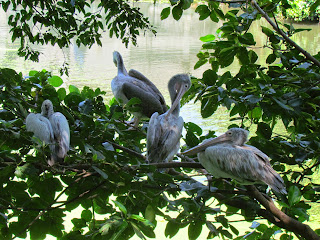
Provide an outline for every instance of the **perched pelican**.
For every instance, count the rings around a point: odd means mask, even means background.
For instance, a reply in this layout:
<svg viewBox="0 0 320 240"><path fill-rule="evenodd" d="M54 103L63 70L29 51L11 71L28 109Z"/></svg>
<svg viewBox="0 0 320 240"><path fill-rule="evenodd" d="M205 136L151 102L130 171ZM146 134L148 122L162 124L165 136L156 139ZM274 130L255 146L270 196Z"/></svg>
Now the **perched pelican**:
<svg viewBox="0 0 320 240"><path fill-rule="evenodd" d="M191 84L190 77L186 74L177 74L171 78L168 84L168 88L170 95L172 104L170 109L166 113L159 115L158 111L152 115L150 120L147 135L147 157L148 161L152 163L161 162L168 162L172 160L174 156L178 151L180 147L180 140L184 122L182 117L179 116L180 110L180 101L185 92L189 89Z"/></svg>
<svg viewBox="0 0 320 240"><path fill-rule="evenodd" d="M272 167L269 161L269 157L258 149L252 146L244 144L248 141L248 131L240 128L231 128L225 133L215 138L208 139L201 144L182 153L182 154L191 155L198 153L198 158L200 162L208 172L210 172L214 177L221 178L231 178L244 185L251 185L257 183L263 183L269 185L275 192L287 194L283 179L280 176Z"/></svg>
<svg viewBox="0 0 320 240"><path fill-rule="evenodd" d="M138 98L142 101L139 105L141 108L141 112L133 112L134 118L133 124L136 128L139 122L142 117L146 117L150 118L155 111L161 114L167 111L167 107L164 98L160 92L153 83L142 74L137 71L132 69L128 73L124 65L122 57L118 51L114 51L113 56L113 60L118 69L118 73L116 77L112 80L111 85L112 91L114 95L118 102L125 104L132 98Z"/></svg>
<svg viewBox="0 0 320 240"><path fill-rule="evenodd" d="M45 100L42 104L41 110L42 110L41 114L49 120L51 124L54 136L54 143L51 147L51 150L53 154L51 161L49 161L49 165L53 165L54 164L56 160L62 159L66 156L69 149L70 141L70 134L69 125L67 120L63 114L59 112L54 112L52 102L49 100Z"/></svg>

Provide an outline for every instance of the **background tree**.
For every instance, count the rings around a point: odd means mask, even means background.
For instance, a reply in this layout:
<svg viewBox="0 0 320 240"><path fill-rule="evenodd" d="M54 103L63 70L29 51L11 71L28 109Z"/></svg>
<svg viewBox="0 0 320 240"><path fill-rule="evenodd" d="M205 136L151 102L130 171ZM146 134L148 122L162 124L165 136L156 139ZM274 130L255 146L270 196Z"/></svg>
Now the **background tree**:
<svg viewBox="0 0 320 240"><path fill-rule="evenodd" d="M135 234L142 239L155 237L154 229L157 224L156 216L161 216L167 221L165 235L172 238L181 228L188 227L189 239L197 239L204 226L209 229L208 238L220 237L234 239L243 239L236 224L232 222L232 217L240 215L244 221L253 222L252 227L245 233L246 239L292 239L294 234L301 239L319 239L319 229L314 231L305 223L308 219L308 209L319 201L319 185L312 180L319 165L319 54L311 56L288 38L300 31L287 24L281 24L273 17L277 9L284 10L291 7L284 1L268 1L239 1L236 9L221 10L223 5L215 1L199 4L196 10L201 20L209 18L214 22L225 21L217 32L200 38L204 43L195 68L204 65L208 66L201 79L193 79L193 84L185 101L201 101L201 115L209 118L221 105L230 110L231 120L237 120L229 126L248 127L257 134L249 142L271 156L273 166L284 178L289 193L285 200L266 192L266 186L244 188L231 181L212 180L211 189L188 176L195 173L194 168L202 168L199 163L180 162L165 164L146 164L142 154L145 150L145 129L129 131L125 123L130 115L113 101L108 106L104 103L101 90L85 87L81 90L71 85L68 90L61 87L62 79L45 71L29 73L30 77L26 79L11 69L0 69L1 102L0 121L0 179L1 183L0 208L0 235L2 239L24 238L29 232L31 239L44 239L47 233L62 239L128 239ZM91 44L100 37L94 26L104 25L100 16L86 12L86 1L0 1L5 10L14 9L9 21L16 21L11 30L14 38L21 40L20 54L26 57L37 56L27 52L23 55L27 40L38 39L48 31L54 43L70 44L71 37L77 37L77 43ZM48 98L53 102L55 110L63 113L68 119L71 132L71 151L63 164L52 167L47 167L46 160L50 155L49 148L25 130L24 120L28 111L40 112L41 103ZM266 18L270 26L261 26L261 34L267 35L268 41L264 47L272 49L263 66L257 63L258 56L254 50L254 34L250 32L251 23L262 17ZM206 138L214 136L214 131L203 137L201 128L193 123L186 123L185 127L187 131L184 148L194 146ZM177 21L191 5L191 0L171 1L172 6L163 10L160 16L164 19L171 13ZM78 206L82 207L81 217L72 219L73 229L69 232L64 231L63 217ZM125 2L101 1L101 9L117 6L109 19L130 6ZM133 30L129 34L138 34L137 28L148 29L150 26L135 9L137 16L132 21ZM124 13L123 17L116 20L110 27L111 34L117 30L121 38L121 29L129 25L126 20L131 18ZM179 174L171 175L155 171L157 167L175 167ZM225 69L235 61L239 61L240 67L235 75ZM34 18L42 31L39 37L31 31ZM258 224L253 220L262 218L269 221L264 224ZM268 198L267 194L274 198L278 207ZM316 1L311 9L315 9L320 2ZM91 20L78 20L79 15ZM86 28L86 21L94 29ZM101 214L105 217L102 221L97 214ZM219 204L211 204L214 198ZM50 23L41 23L48 18ZM53 35L56 27L59 34ZM85 40L87 34L91 40ZM97 34L93 39L90 34Z"/></svg>

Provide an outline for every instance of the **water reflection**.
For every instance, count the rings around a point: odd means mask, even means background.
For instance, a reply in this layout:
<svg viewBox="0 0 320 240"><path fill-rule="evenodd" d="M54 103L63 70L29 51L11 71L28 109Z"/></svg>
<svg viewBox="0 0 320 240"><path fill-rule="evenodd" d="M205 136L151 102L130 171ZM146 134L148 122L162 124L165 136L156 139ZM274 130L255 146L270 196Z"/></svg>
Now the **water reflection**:
<svg viewBox="0 0 320 240"><path fill-rule="evenodd" d="M133 68L139 70L153 81L163 94L168 102L170 101L167 89L167 83L171 76L178 73L189 73L200 78L207 65L195 70L192 68L197 61L196 55L201 48L202 43L198 37L210 34L214 34L222 23L215 23L209 20L199 21L199 16L191 9L187 10L179 21L175 21L171 16L164 21L160 21L161 10L169 5L163 3L154 5L150 3L134 3L148 17L158 32L156 36L149 33L139 37L137 47L130 45L127 49L119 40L114 38L110 39L107 32L102 40L103 48L95 45L90 49L83 47L77 47L74 43L70 48L61 50L57 47L49 46L34 47L42 50L39 63L33 63L17 56L18 43L11 43L9 32L9 28L6 23L8 15L0 9L0 67L9 67L26 74L33 69L40 70L45 69L57 74L65 59L70 65L69 77L64 76L66 87L71 84L81 87L88 85L94 88L99 87L107 92L107 99L112 97L110 82L116 74L116 68L112 61L112 53L115 49L122 54L127 68ZM217 116L206 119L202 119L199 111L200 105L191 103L182 108L181 114L186 121L192 121L204 127L205 131L222 129L218 132L224 132L227 125L228 114L222 109ZM312 28L313 31L300 33L293 37L293 41L297 41L299 45L314 54L318 51L319 31L319 24L305 26L301 24L297 27ZM267 41L263 34L259 34L256 39L257 43L255 47L259 56L259 63L264 64L269 50L262 48ZM268 26L265 20L253 24L251 31L255 32L260 31L261 25ZM239 67L236 62L226 70L234 71Z"/></svg>

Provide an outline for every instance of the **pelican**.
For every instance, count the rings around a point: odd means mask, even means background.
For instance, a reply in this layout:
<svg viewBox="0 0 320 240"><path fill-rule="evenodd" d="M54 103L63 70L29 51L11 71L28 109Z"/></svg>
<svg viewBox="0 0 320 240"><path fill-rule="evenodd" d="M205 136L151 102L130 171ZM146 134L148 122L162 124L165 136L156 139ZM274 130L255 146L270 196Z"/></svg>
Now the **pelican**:
<svg viewBox="0 0 320 240"><path fill-rule="evenodd" d="M52 102L49 100L45 100L42 104L41 110L42 110L41 114L49 120L51 124L53 132L54 138L54 143L55 144L51 145L51 150L53 154L51 161L49 161L49 165L53 165L54 164L56 160L62 159L66 156L69 149L70 143L70 132L69 125L67 120L63 114L59 112L54 112Z"/></svg>
<svg viewBox="0 0 320 240"><path fill-rule="evenodd" d="M165 113L160 115L156 111L151 117L147 133L147 160L152 163L163 162L168 162L172 160L174 156L178 151L180 147L180 140L184 122L182 117L179 116L180 110L180 101L185 92L189 89L191 84L190 77L186 74L177 74L171 78L168 84L168 88L170 95L172 104L170 109Z"/></svg>
<svg viewBox="0 0 320 240"><path fill-rule="evenodd" d="M142 74L136 70L132 69L128 73L124 65L122 57L118 51L114 51L113 56L113 60L118 69L117 76L112 80L111 85L112 91L114 95L118 102L125 104L132 98L137 98L141 100L141 103L138 105L142 108L140 112L133 112L134 117L133 124L134 127L137 127L141 118L146 117L150 118L155 111L161 114L167 111L167 107L164 98L160 92L153 83Z"/></svg>
<svg viewBox="0 0 320 240"><path fill-rule="evenodd" d="M182 153L186 155L192 155L198 153L198 158L200 162L208 172L210 172L214 177L221 178L231 178L244 185L260 184L261 183L266 184L272 188L275 192L285 194L287 193L283 180L277 172L272 167L269 161L269 157L264 153L255 147L244 144L247 143L249 131L239 128L232 128L218 137L206 140L201 144Z"/></svg>

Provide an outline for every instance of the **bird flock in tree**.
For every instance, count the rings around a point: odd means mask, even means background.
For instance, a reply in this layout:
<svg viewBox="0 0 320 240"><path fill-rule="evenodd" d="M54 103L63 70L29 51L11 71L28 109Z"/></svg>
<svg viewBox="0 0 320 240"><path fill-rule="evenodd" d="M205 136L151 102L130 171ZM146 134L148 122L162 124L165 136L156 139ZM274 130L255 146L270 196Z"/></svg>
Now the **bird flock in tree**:
<svg viewBox="0 0 320 240"><path fill-rule="evenodd" d="M168 110L164 97L153 83L146 77L136 70L132 69L127 73L121 54L116 51L113 54L113 60L118 70L117 76L112 80L111 85L112 91L117 101L123 105L127 104L131 99L135 98L139 99L139 108L132 113L134 117L130 123L134 129L137 127L141 118L150 118L148 126L146 144L147 148L146 155L148 163L157 163L170 162L178 152L180 148L180 142L184 121L180 114L180 100L191 85L190 75L186 74L178 74L173 76L168 83L168 90L170 94L171 102L171 108ZM208 172L217 178L231 178L243 185L261 184L267 184L274 192L279 193L286 194L286 190L283 179L280 176L271 166L268 156L258 149L252 146L245 144L248 140L248 131L241 128L231 128L225 133L215 138L205 140L204 142L182 153L184 155L197 155L199 161ZM47 160L50 166L62 161L67 155L70 143L70 132L68 123L66 118L61 112L54 112L51 100L45 100L42 104L41 113L30 113L26 119L26 129L34 133L34 136L38 138L50 147L51 157Z"/></svg>

